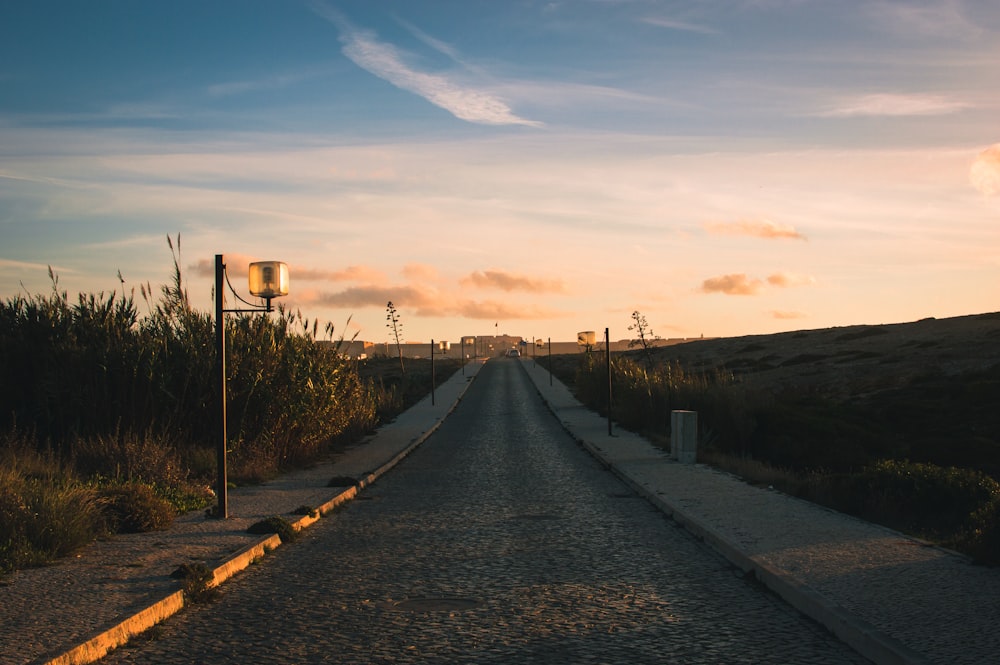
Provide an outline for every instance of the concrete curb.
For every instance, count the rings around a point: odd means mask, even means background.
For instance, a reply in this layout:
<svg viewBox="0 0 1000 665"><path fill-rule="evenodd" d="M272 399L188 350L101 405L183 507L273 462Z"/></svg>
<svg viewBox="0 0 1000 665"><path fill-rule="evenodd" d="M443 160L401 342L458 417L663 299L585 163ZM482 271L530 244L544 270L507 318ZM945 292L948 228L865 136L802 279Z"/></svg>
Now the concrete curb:
<svg viewBox="0 0 1000 665"><path fill-rule="evenodd" d="M99 660L115 649L183 609L187 601L182 590L176 590L81 644L55 657L46 657L33 661L33 665L88 665ZM372 484L381 476L393 468L433 434L456 408L476 376L468 377L451 406L427 429L420 435L414 438L405 448L375 470L364 475L355 486L345 489L315 509L315 514L302 516L290 524L297 531L307 528L337 508L354 499L362 489ZM210 586L218 586L280 546L282 542L278 534L271 534L227 557L212 569L213 580Z"/></svg>
<svg viewBox="0 0 1000 665"><path fill-rule="evenodd" d="M746 573L752 573L759 582L801 613L818 622L861 655L880 665L927 665L930 661L922 655L883 633L799 580L791 573L759 561L744 552L734 543L707 525L700 523L661 495L635 480L606 456L601 447L583 438L571 428L545 396L536 380L522 363L522 367L535 387L540 397L566 432L607 469L655 507L715 550L727 560Z"/></svg>

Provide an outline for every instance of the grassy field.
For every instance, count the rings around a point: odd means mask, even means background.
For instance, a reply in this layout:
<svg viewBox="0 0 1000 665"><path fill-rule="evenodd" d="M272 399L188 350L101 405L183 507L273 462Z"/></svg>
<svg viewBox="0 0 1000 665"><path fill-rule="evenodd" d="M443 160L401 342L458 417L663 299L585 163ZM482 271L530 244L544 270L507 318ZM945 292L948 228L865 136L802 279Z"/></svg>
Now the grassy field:
<svg viewBox="0 0 1000 665"><path fill-rule="evenodd" d="M983 562L1000 564L1000 409L1000 314L983 315L882 326L860 326L692 342L613 355L613 419L665 446L669 441L669 410L688 409L699 411L699 458L745 478L966 552ZM588 405L606 414L606 373L603 356L554 356L553 371Z"/></svg>

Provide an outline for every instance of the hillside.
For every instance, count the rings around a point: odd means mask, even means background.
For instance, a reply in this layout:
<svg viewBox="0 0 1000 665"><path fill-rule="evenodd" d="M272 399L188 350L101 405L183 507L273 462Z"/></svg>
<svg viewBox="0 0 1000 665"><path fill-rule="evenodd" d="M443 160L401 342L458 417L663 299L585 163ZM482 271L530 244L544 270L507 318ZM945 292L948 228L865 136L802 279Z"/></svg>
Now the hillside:
<svg viewBox="0 0 1000 665"><path fill-rule="evenodd" d="M875 459L890 458L977 469L1000 479L1000 313L986 314L885 325L861 325L773 334L699 340L653 349L650 354L656 366L674 362L686 372L714 376L718 372L733 376L755 404L744 453L778 465L798 468L855 469ZM579 354L556 357L553 370L572 385ZM641 350L626 353L639 363L645 359ZM709 428L718 429L719 423L705 423Z"/></svg>

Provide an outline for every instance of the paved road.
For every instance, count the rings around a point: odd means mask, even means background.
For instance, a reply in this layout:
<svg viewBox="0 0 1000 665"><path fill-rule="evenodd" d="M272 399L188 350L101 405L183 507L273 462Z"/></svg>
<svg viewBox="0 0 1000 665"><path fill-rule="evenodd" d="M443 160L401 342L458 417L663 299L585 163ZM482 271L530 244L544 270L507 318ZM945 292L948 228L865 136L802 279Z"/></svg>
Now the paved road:
<svg viewBox="0 0 1000 665"><path fill-rule="evenodd" d="M488 362L456 410L424 445L340 513L320 522L294 543L224 586L221 599L183 612L136 642L107 656L106 663L516 663L861 663L866 661L758 586L744 580L728 563L637 497L582 450L545 409L516 361Z"/></svg>

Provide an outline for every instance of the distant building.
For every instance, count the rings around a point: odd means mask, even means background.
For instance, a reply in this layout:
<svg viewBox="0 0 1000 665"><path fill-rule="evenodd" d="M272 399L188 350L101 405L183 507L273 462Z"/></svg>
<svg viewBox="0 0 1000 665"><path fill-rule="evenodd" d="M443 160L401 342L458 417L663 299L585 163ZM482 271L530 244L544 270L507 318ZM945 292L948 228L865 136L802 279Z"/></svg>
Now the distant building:
<svg viewBox="0 0 1000 665"><path fill-rule="evenodd" d="M505 356L512 349L518 349L521 355L528 357L546 355L550 352L548 341L543 339L527 340L522 337L509 335L475 336L469 335L452 342L435 341L434 357L462 358L463 351L467 358L496 358ZM394 342L370 342L356 340L342 343L341 353L352 359L378 357L397 357L401 350L403 358L429 358L431 354L430 342L420 343L404 342L398 351ZM560 342L554 341L550 343L552 355L583 353L586 349L575 341ZM623 339L611 342L611 351L618 352L639 349L641 345L638 340ZM650 347L661 347L693 341L701 338L675 338L650 340ZM591 351L604 351L604 339L598 338ZM330 342L318 342L325 344L334 344Z"/></svg>

